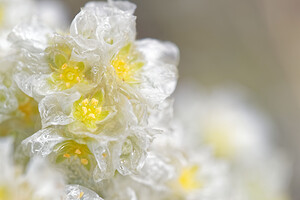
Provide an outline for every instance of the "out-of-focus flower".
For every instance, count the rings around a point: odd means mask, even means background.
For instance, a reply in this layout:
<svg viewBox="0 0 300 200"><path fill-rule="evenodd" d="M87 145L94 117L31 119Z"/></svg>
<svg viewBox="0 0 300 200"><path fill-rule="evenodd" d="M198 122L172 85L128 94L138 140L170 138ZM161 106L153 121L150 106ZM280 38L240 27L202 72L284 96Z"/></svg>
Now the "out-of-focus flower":
<svg viewBox="0 0 300 200"><path fill-rule="evenodd" d="M216 157L234 162L252 162L249 160L258 158L270 151L271 129L270 123L265 116L256 109L237 91L227 89L214 91L210 93L201 91L192 84L184 84L178 88L177 99L175 106L175 114L177 119L182 122L182 128L191 134L181 135L187 143L196 147L203 145L210 147L214 153Z"/></svg>
<svg viewBox="0 0 300 200"><path fill-rule="evenodd" d="M216 91L211 94L201 92L192 84L183 85L183 87L179 89L178 100L175 105L177 122L183 121L180 127L182 131L174 135L179 141L185 143L185 146L192 146L195 148L206 147L212 150L216 158L226 161L230 164L231 168L230 174L234 190L232 199L240 200L267 199L288 199L287 191L289 179L289 162L276 147L274 143L271 130L270 122L239 93L227 90L222 90ZM183 131L190 134L179 134Z"/></svg>
<svg viewBox="0 0 300 200"><path fill-rule="evenodd" d="M185 199L189 200L210 199L230 199L231 191L229 175L226 163L217 161L211 156L210 152L206 151L200 151L192 152L190 148L182 149L178 146L174 145L172 138L166 137L159 137L154 142L149 153L144 166L139 174L127 177L117 176L108 184L108 188L104 188L104 192L103 196L109 199L118 199L124 196L129 199L149 200L147 199L178 200ZM121 189L122 193L118 193Z"/></svg>
<svg viewBox="0 0 300 200"><path fill-rule="evenodd" d="M46 162L40 158L35 158L31 160L25 173L22 167L14 164L13 159L14 156L12 150L12 140L9 138L5 138L0 140L0 168L1 172L0 177L0 199L3 200L58 200L66 199L67 200L76 199L80 200L87 199L101 200L101 198L95 193L83 187L76 185L65 185L63 177L57 172L48 166Z"/></svg>
<svg viewBox="0 0 300 200"><path fill-rule="evenodd" d="M19 60L14 77L18 87L26 94L38 101L42 124L42 129L32 136L23 141L23 145L30 155L36 154L46 156L57 163L58 157L64 157L60 163L67 171L73 162L81 166L75 170L84 171L76 173L84 180L83 173L93 173L93 178L97 181L113 176L116 169L122 176L137 172L143 165L148 147L154 134L160 131L157 120L154 120L153 113L157 113L160 108L159 104L167 104L171 102L168 98L174 90L177 79L178 49L174 44L150 39L135 41L135 16L133 16L135 5L128 2L110 2L89 2L75 18L72 23L69 34L59 34L33 20L28 24L19 25L13 30L9 37L19 55ZM84 152L89 155L88 159L79 156ZM78 181L79 177L71 179ZM54 137L50 141L49 137ZM66 172L71 177L71 173Z"/></svg>

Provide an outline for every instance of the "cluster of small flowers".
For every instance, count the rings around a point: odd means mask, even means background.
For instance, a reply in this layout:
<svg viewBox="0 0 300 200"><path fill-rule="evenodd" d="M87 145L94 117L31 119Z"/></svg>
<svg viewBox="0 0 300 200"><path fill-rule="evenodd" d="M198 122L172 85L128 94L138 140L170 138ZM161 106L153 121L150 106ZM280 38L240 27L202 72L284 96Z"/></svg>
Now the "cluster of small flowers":
<svg viewBox="0 0 300 200"><path fill-rule="evenodd" d="M175 89L177 81L177 67L179 59L179 51L175 44L151 39L136 40L136 17L133 15L136 5L125 1L91 2L86 4L73 20L69 28L63 31L58 29L64 27L62 11L58 13L44 10L47 16L42 16L40 7L34 2L28 0L28 4L20 0L0 0L0 29L6 33L1 36L0 57L0 169L0 200L62 199L146 200L150 199L165 200L220 200L285 199L286 181L286 163L279 153L275 153L261 117L239 101L221 96L205 97L198 91L189 85L179 92L175 115L173 119L173 100L171 96ZM11 20L11 8L20 18L14 17L15 21Z"/></svg>

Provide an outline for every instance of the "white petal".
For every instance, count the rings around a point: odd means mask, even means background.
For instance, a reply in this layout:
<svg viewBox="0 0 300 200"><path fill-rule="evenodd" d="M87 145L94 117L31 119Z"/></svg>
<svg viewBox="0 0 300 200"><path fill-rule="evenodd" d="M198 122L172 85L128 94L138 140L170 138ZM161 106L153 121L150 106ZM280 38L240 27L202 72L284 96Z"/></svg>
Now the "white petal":
<svg viewBox="0 0 300 200"><path fill-rule="evenodd" d="M72 106L74 102L80 98L80 93L76 92L71 94L63 93L57 93L54 95L49 95L42 99L39 104L39 110L41 117L43 129L51 125L66 125L72 123L74 120L72 116L70 115Z"/></svg>
<svg viewBox="0 0 300 200"><path fill-rule="evenodd" d="M101 2L92 2L82 9L80 13L76 16L71 25L70 30L71 35L75 36L79 36L86 39L86 44L90 44L90 42L97 44L100 51L110 51L111 48L116 48L124 46L129 42L135 39L136 32L135 25L136 27L135 18L132 14L133 9L133 5L128 3L123 2L119 2L114 6L115 3L110 4ZM83 40L79 43L83 44ZM88 48L88 45L85 46Z"/></svg>
<svg viewBox="0 0 300 200"><path fill-rule="evenodd" d="M137 86L140 91L147 100L148 98L150 102L160 103L161 102L172 94L175 89L177 81L177 67L179 59L179 51L177 47L173 43L167 42L161 42L157 40L151 39L144 39L136 42L137 47L140 52L144 55L145 59L145 64L142 69L142 79L141 83Z"/></svg>
<svg viewBox="0 0 300 200"><path fill-rule="evenodd" d="M98 196L95 192L89 189L79 185L67 185L65 190L66 192L66 200L103 200L102 198Z"/></svg>
<svg viewBox="0 0 300 200"><path fill-rule="evenodd" d="M53 148L59 143L65 140L65 138L61 137L58 132L59 131L54 128L47 128L39 131L34 134L30 137L26 138L21 144L23 149L25 153L27 153L32 156L34 155L38 155L44 157L48 155L53 152Z"/></svg>

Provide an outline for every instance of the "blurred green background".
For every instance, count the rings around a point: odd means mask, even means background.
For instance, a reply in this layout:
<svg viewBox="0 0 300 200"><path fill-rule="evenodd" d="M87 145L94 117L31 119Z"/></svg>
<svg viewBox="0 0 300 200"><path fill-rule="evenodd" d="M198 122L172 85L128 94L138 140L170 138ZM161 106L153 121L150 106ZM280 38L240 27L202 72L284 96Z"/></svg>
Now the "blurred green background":
<svg viewBox="0 0 300 200"><path fill-rule="evenodd" d="M300 134L300 78L298 78L300 74L300 0L214 0L133 0L137 5L136 15L138 16L137 23L138 38L148 37L172 41L179 46L181 53L181 59L179 69L180 76L179 83L185 79L194 79L202 86L209 88L221 87L225 85L238 85L244 88L254 100L265 112L269 114L276 125L276 129L280 134L278 141L281 147L286 149L293 162L294 173L292 178L291 189L293 199L299 199L300 195L298 188L300 184ZM70 20L78 13L80 9L87 1L83 0L63 0Z"/></svg>

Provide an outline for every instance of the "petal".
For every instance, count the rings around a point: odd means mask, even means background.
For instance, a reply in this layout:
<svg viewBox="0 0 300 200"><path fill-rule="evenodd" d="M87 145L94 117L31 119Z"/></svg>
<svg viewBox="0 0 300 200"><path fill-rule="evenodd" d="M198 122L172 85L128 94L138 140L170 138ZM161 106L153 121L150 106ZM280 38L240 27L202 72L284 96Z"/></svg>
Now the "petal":
<svg viewBox="0 0 300 200"><path fill-rule="evenodd" d="M25 153L27 153L32 156L35 155L43 156L44 157L48 155L53 152L53 148L59 143L65 140L65 138L61 137L57 129L53 128L47 128L39 131L34 134L30 137L29 137L22 141L21 145Z"/></svg>
<svg viewBox="0 0 300 200"><path fill-rule="evenodd" d="M110 3L96 2L92 2L82 9L80 13L76 16L71 25L70 30L71 35L75 36L79 36L85 39L85 41L80 39L76 42L85 48L90 48L97 49L101 51L107 51L112 48L117 48L121 46L125 46L129 41L134 41L136 33L135 23L136 17L132 15L134 8L133 4L128 3L124 2Z"/></svg>
<svg viewBox="0 0 300 200"><path fill-rule="evenodd" d="M43 129L51 125L66 125L72 123L74 120L72 116L69 114L71 114L71 110L74 102L80 98L80 93L76 92L71 94L63 93L57 93L54 95L49 95L42 99L39 104L39 110L41 117Z"/></svg>
<svg viewBox="0 0 300 200"><path fill-rule="evenodd" d="M98 194L91 190L82 186L78 185L67 185L65 189L66 196L66 200L103 200L102 198L98 196Z"/></svg>
<svg viewBox="0 0 300 200"><path fill-rule="evenodd" d="M152 103L159 103L171 95L175 89L177 82L177 67L179 59L179 51L177 47L173 44L169 42L161 42L157 40L151 39L144 39L136 42L137 47L140 52L144 55L145 64L142 68L142 77L141 83L136 86L140 91L142 95Z"/></svg>

